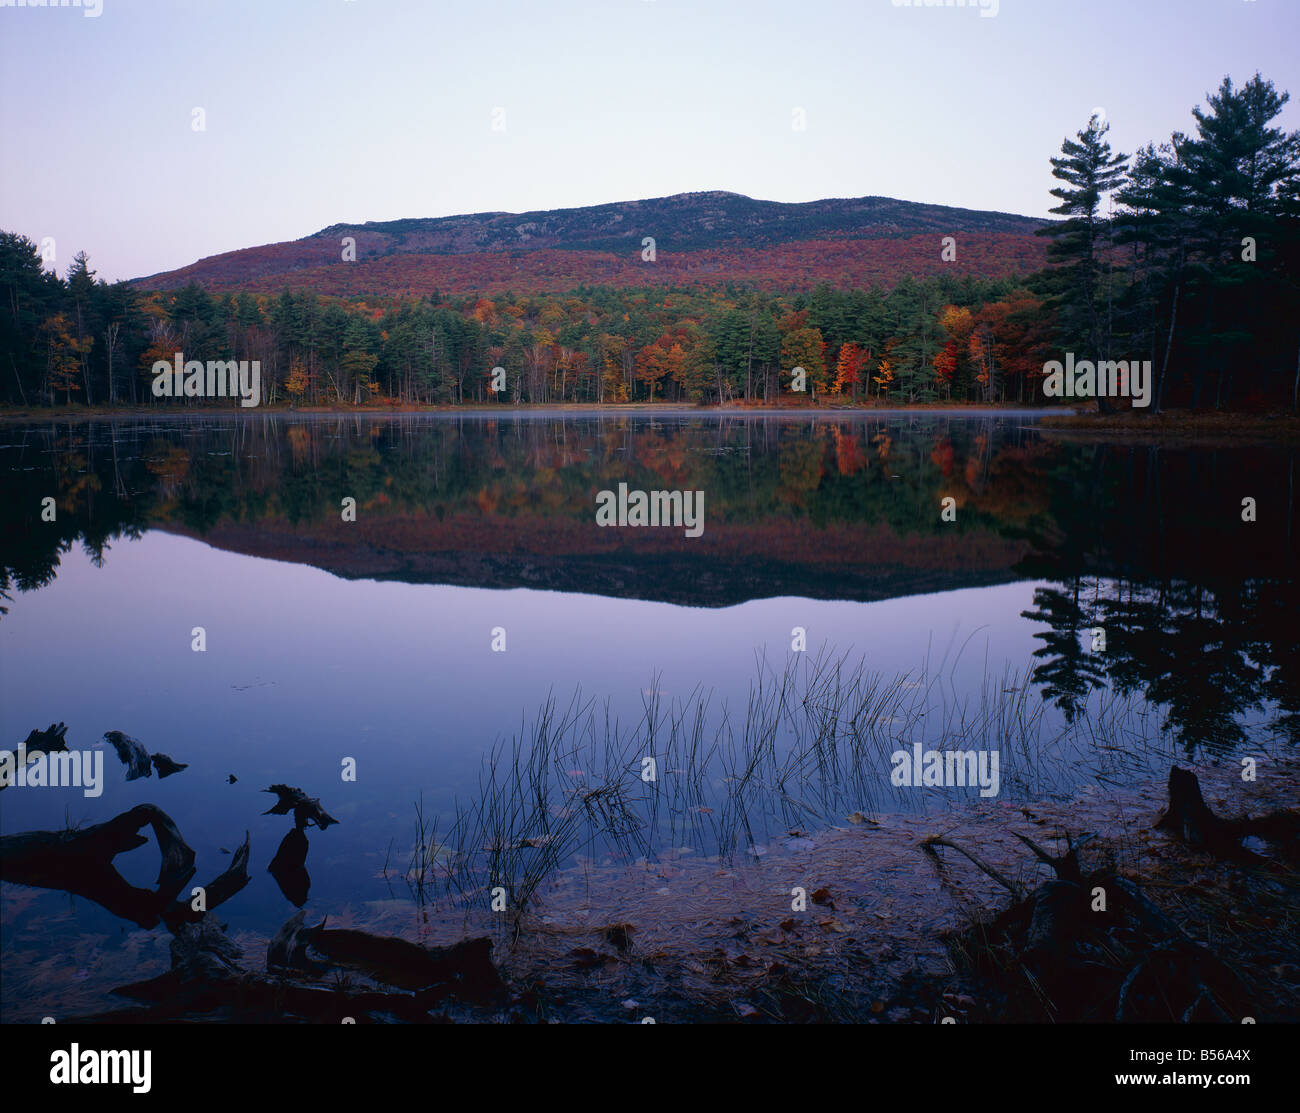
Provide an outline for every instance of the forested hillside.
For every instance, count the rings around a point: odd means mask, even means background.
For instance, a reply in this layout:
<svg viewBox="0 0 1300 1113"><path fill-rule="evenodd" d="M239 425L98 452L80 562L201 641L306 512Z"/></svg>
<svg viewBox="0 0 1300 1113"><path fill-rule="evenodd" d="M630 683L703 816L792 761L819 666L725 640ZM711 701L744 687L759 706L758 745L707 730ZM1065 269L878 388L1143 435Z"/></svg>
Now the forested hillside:
<svg viewBox="0 0 1300 1113"><path fill-rule="evenodd" d="M173 271L137 280L146 289L171 290L195 281L211 291L238 288L276 289L286 286L332 294L411 294L436 289L461 294L505 283L530 292L554 292L579 281L637 285L678 282L688 277L710 282L741 279L782 287L835 279L840 271L857 280L890 281L938 258L942 236L962 237L985 275L1037 267L1043 256L1032 236L1045 222L1013 215L926 205L886 198L831 199L795 204L762 201L726 192L705 192L571 209L522 213L483 213L449 217L334 225L303 239L228 252ZM887 241L911 241L908 250L895 259ZM818 258L828 253L830 270L816 270ZM353 244L353 258L343 259L346 243ZM790 274L804 270L811 259L814 275Z"/></svg>

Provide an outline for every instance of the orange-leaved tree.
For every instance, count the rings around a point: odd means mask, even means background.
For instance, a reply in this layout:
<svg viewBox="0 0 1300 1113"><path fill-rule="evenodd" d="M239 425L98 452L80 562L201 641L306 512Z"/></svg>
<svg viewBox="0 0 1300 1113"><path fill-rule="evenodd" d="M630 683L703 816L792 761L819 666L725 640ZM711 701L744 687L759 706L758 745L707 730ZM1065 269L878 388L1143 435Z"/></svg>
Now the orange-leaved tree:
<svg viewBox="0 0 1300 1113"><path fill-rule="evenodd" d="M857 390L862 378L865 366L871 354L855 342L842 343L836 367L834 393L843 393L847 387L853 399L856 400Z"/></svg>

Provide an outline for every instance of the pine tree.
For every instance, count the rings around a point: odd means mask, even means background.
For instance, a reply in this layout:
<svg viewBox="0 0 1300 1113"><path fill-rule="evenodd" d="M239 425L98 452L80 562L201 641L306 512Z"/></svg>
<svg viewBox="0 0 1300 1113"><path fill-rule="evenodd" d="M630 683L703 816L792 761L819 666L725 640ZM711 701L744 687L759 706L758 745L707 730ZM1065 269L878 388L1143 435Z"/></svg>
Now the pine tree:
<svg viewBox="0 0 1300 1113"><path fill-rule="evenodd" d="M1110 126L1095 115L1073 141L1067 138L1061 148L1063 157L1051 159L1054 177L1064 184L1050 191L1062 203L1049 211L1066 219L1041 231L1052 237L1048 258L1059 266L1049 307L1058 311L1062 341L1067 347L1086 350L1086 359L1109 358L1108 340L1101 316L1102 269L1109 261L1109 222L1102 212L1103 199L1120 185L1124 178L1128 155L1113 154L1105 136Z"/></svg>

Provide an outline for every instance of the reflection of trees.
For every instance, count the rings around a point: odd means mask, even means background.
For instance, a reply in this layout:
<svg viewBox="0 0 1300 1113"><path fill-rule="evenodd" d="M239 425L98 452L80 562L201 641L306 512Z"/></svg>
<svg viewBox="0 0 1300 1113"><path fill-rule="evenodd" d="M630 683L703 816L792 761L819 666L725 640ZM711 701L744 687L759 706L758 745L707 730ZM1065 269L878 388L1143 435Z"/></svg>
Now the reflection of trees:
<svg viewBox="0 0 1300 1113"><path fill-rule="evenodd" d="M63 556L79 541L93 563L100 564L112 538L137 533L133 511L122 499L122 489L114 472L112 453L102 453L82 429L64 430L50 425L40 433L12 431L6 438L18 442L18 457L0 461L0 465L9 467L4 476L5 497L0 502L0 600L11 603L13 591L36 591L54 581ZM43 520L43 499L54 498L55 521ZM8 607L0 604L0 615L8 613Z"/></svg>
<svg viewBox="0 0 1300 1113"><path fill-rule="evenodd" d="M835 524L886 525L898 535L934 536L949 545L973 528L997 535L1008 507L1021 507L1039 469L1016 450L1027 435L1015 426L997 431L993 423L902 419L837 421L568 419L417 422L337 418L292 423L269 416L198 424L88 423L72 434L44 426L23 430L21 444L0 455L0 471L12 496L0 511L6 529L2 565L32 587L48 581L58 564L59 544L84 538L96 553L124 529L171 523L203 535L221 523L285 522L300 526L335 520L341 496L353 496L370 517L428 513L433 506L444 516L538 517L591 521L593 492L625 482L635 489L705 489L710 522L806 521L815 529ZM950 493L958 496L964 511L956 526L939 522L938 499ZM39 498L55 493L60 510L55 528L38 529ZM982 506L961 477L977 475ZM1016 463L999 474L999 455Z"/></svg>
<svg viewBox="0 0 1300 1113"><path fill-rule="evenodd" d="M1257 620L1260 624L1247 650L1253 659L1265 663L1266 671L1264 693L1277 707L1275 726L1294 744L1300 744L1300 638L1296 633L1297 616L1300 612L1300 593L1293 582L1289 591L1270 591L1262 593L1259 599Z"/></svg>
<svg viewBox="0 0 1300 1113"><path fill-rule="evenodd" d="M1045 624L1035 675L1045 695L1073 717L1087 693L1108 683L1121 693L1140 693L1164 708L1169 728L1189 752L1201 746L1222 750L1242 743L1248 737L1241 718L1266 709L1274 714L1273 725L1300 742L1300 655L1295 648L1294 621L1299 609L1294 494L1277 477L1288 473L1291 450L1268 446L1195 450L1127 445L1070 447L1053 463L1048 484L1051 505L1041 524L1025 531L1034 549L1020 571L1051 583L1036 593L1035 608L1024 617ZM1256 493L1266 510L1254 524L1240 521L1242 493ZM1106 630L1105 653L1090 654L1088 632L1096 626Z"/></svg>
<svg viewBox="0 0 1300 1113"><path fill-rule="evenodd" d="M1043 686L1043 696L1057 703L1069 722L1073 722L1091 691L1104 687L1104 674L1097 657L1084 650L1082 638L1095 626L1088 611L1079 601L1081 582L1076 578L1069 592L1043 587L1034 593L1037 610L1024 612L1024 617L1049 624L1049 631L1036 635L1045 644L1033 653L1042 663L1033 671L1033 679Z"/></svg>
<svg viewBox="0 0 1300 1113"><path fill-rule="evenodd" d="M641 489L703 489L710 529L742 527L744 550L716 573L750 598L796 571L826 585L824 598L871 598L874 584L846 594L847 574L879 565L881 546L905 538L892 552L899 573L880 594L1030 578L1045 581L1026 617L1042 626L1035 679L1069 718L1102 686L1145 694L1165 707L1171 727L1186 746L1232 746L1244 737L1239 718L1266 704L1288 736L1300 742L1300 651L1291 626L1300 607L1295 578L1297 540L1286 450L1266 448L1202 450L1052 443L1023 424L933 417L635 419L605 416L441 421L335 418L291 422L271 415L194 424L151 421L15 428L0 456L6 498L0 501L0 602L53 581L63 555L79 542L97 562L117 537L137 537L153 524L171 524L202 536L222 525L267 526L298 538L334 527L344 495L365 509L353 534L379 546L386 521L411 534L411 550L443 545L448 532L499 546L501 523L524 550L534 524L590 525L594 493L624 482ZM713 599L679 583L698 549L662 574L674 587L660 598ZM1259 522L1240 523L1241 494L1260 498ZM956 524L939 520L939 499L954 496L961 508ZM40 522L41 498L56 497L57 522ZM1090 630L1106 629L1105 655L1090 652ZM1015 568L1010 552L1031 551ZM786 550L770 539L795 537Z"/></svg>
<svg viewBox="0 0 1300 1113"><path fill-rule="evenodd" d="M1282 608L1255 606L1260 598L1287 592L1287 585L1275 583L1209 587L1182 582L1153 586L1120 581L1090 582L1089 599L1079 602L1084 584L1076 577L1062 588L1041 588L1034 594L1038 609L1024 614L1033 621L1049 623L1050 631L1035 635L1045 643L1036 655L1044 659L1033 678L1044 686L1044 696L1058 704L1072 719L1087 691L1109 684L1121 694L1140 694L1165 708L1166 724L1190 754L1200 746L1223 751L1247 740L1240 717L1263 707L1266 698L1288 699L1294 724L1295 685L1283 675L1288 663L1287 630L1280 621ZM1094 654L1084 648L1087 631L1098 626L1106 631L1106 648Z"/></svg>

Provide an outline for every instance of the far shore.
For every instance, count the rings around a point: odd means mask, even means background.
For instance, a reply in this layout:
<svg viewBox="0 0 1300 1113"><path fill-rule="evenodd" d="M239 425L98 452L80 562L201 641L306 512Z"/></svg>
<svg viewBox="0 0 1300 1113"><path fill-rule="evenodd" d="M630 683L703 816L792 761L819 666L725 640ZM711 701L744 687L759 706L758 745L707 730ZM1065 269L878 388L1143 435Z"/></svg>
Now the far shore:
<svg viewBox="0 0 1300 1113"><path fill-rule="evenodd" d="M1011 416L1035 418L1041 428L1059 436L1114 437L1130 441L1178 441L1251 439L1289 442L1300 439L1300 415L1289 412L1254 412L1173 410L1157 413L1134 410L1102 414L1094 408L970 403L837 404L800 406L761 404L694 405L687 403L639 402L632 403L448 404L422 406L366 405L329 405L293 406L281 403L248 408L237 406L88 406L24 407L0 406L0 423L81 422L108 419L188 420L192 419L275 416L292 418L330 416L401 417L456 414L505 417L564 414L776 417L784 418L906 414L976 416Z"/></svg>
<svg viewBox="0 0 1300 1113"><path fill-rule="evenodd" d="M606 413L737 414L741 415L776 414L789 416L911 412L930 413L1020 414L1033 416L1068 415L1077 411L1067 407L952 402L880 404L851 403L790 405L757 403L697 404L686 402L613 402L609 403L533 403L501 404L483 403L414 405L375 404L349 405L329 404L296 406L280 403L250 407L236 405L115 405L32 407L0 406L0 420L89 419L108 417L181 417L291 415L331 415L406 416L426 414L459 413L511 415L535 413Z"/></svg>

